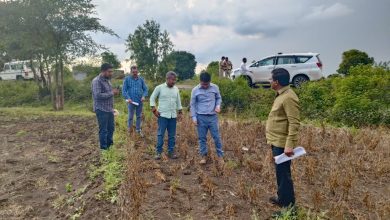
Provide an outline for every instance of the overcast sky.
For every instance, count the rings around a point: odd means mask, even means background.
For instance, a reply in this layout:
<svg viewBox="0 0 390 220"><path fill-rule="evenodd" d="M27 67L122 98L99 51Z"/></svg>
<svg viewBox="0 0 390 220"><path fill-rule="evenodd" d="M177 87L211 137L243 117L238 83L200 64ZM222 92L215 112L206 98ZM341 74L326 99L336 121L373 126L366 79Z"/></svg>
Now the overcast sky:
<svg viewBox="0 0 390 220"><path fill-rule="evenodd" d="M258 60L266 56L275 54L279 52L319 52L324 65L324 74L330 74L335 72L341 60L341 55L343 51L354 48L365 51L377 61L390 61L390 0L254 0L114 0L93 0L102 23L115 31L121 38L101 35L95 37L96 41L105 45L122 60L129 58L129 54L125 52L125 40L129 34L134 32L136 27L143 24L146 19L153 19L160 23L162 29L168 31L175 46L175 50L185 50L195 54L198 64L205 65L212 61L219 60L221 56L228 56L233 63L234 67L238 67L243 57L247 57L249 61Z"/></svg>

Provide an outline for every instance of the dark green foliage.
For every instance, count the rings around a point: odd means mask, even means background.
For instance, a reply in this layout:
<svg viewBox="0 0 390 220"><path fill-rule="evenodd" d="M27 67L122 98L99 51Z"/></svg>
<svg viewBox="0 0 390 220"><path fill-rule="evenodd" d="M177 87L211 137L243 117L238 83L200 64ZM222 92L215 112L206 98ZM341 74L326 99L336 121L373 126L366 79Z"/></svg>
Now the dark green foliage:
<svg viewBox="0 0 390 220"><path fill-rule="evenodd" d="M121 67L121 66L120 62L115 54L111 52L107 51L106 51L101 54L102 59L102 63L108 63L112 65L114 69L117 69Z"/></svg>
<svg viewBox="0 0 390 220"><path fill-rule="evenodd" d="M165 79L165 74L169 71L173 71L178 74L178 79L181 80L192 79L195 74L195 70L197 62L195 60L195 56L192 54L188 52L184 51L173 51L165 57L162 61L159 66L159 73L160 77L158 77L162 80Z"/></svg>
<svg viewBox="0 0 390 220"><path fill-rule="evenodd" d="M218 61L214 61L210 63L209 63L206 69L207 72L211 74L213 79L217 79L217 78L219 75L219 63Z"/></svg>
<svg viewBox="0 0 390 220"><path fill-rule="evenodd" d="M350 68L359 65L370 65L374 64L374 58L367 56L369 55L365 52L354 49L352 49L347 51L343 52L342 57L342 61L337 72L343 74L349 74L350 70Z"/></svg>

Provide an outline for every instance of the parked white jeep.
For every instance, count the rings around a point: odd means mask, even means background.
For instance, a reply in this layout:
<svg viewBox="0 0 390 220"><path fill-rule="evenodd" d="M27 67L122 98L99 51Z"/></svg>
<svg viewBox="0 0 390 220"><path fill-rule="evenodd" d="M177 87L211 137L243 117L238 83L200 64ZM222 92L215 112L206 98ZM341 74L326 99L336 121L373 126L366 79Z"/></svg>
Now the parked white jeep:
<svg viewBox="0 0 390 220"><path fill-rule="evenodd" d="M30 61L12 61L14 62L9 62L4 64L4 69L0 73L0 80L24 80L33 79L34 75L30 65Z"/></svg>

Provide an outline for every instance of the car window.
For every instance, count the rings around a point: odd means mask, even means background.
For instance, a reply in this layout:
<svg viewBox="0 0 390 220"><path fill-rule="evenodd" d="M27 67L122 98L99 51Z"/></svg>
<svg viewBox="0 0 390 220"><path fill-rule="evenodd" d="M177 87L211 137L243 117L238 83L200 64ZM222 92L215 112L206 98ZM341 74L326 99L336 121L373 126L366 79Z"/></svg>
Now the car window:
<svg viewBox="0 0 390 220"><path fill-rule="evenodd" d="M260 61L259 62L259 66L265 66L274 65L274 57L270 57L272 58L267 58Z"/></svg>
<svg viewBox="0 0 390 220"><path fill-rule="evenodd" d="M258 67L260 62L261 61L258 61L254 63L249 66L250 67Z"/></svg>
<svg viewBox="0 0 390 220"><path fill-rule="evenodd" d="M312 56L297 56L296 58L296 62L299 63L304 63L308 61L308 60L312 58Z"/></svg>
<svg viewBox="0 0 390 220"><path fill-rule="evenodd" d="M10 68L11 67L7 64L5 64L4 69L5 70L9 70Z"/></svg>
<svg viewBox="0 0 390 220"><path fill-rule="evenodd" d="M295 62L295 57L293 56L281 56L283 57L278 57L277 65L290 64L294 64Z"/></svg>

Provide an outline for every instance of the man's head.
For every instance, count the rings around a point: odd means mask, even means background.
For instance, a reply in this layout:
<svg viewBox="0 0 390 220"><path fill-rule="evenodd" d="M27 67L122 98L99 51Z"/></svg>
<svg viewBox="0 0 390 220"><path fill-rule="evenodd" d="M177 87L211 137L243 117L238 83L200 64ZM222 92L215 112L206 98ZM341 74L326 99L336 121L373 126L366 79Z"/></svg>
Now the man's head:
<svg viewBox="0 0 390 220"><path fill-rule="evenodd" d="M223 55L221 58L222 61L226 59L225 58Z"/></svg>
<svg viewBox="0 0 390 220"><path fill-rule="evenodd" d="M131 73L134 77L138 77L138 69L136 65L132 65L134 66L131 66Z"/></svg>
<svg viewBox="0 0 390 220"><path fill-rule="evenodd" d="M228 57L225 57L225 60L228 61L229 60Z"/></svg>
<svg viewBox="0 0 390 220"><path fill-rule="evenodd" d="M248 62L247 61L247 58L243 58L242 61L244 63Z"/></svg>
<svg viewBox="0 0 390 220"><path fill-rule="evenodd" d="M108 63L105 63L101 65L101 73L103 77L107 78L111 78L113 74L113 67L112 65Z"/></svg>
<svg viewBox="0 0 390 220"><path fill-rule="evenodd" d="M290 81L290 76L289 72L285 69L281 68L277 68L272 71L271 88L277 91L283 87L288 86Z"/></svg>
<svg viewBox="0 0 390 220"><path fill-rule="evenodd" d="M172 87L174 86L176 82L177 74L175 72L171 71L169 71L166 75L166 82L168 87Z"/></svg>
<svg viewBox="0 0 390 220"><path fill-rule="evenodd" d="M201 88L206 89L208 89L210 85L211 80L211 76L207 71L206 73L205 71L201 73L200 76L200 82Z"/></svg>

